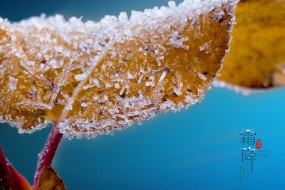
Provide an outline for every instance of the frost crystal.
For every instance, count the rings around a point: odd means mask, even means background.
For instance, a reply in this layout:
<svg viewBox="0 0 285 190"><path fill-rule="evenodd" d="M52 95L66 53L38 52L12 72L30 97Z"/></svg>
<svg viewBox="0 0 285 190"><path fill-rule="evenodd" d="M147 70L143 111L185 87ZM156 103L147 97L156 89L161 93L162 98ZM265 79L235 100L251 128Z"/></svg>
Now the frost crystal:
<svg viewBox="0 0 285 190"><path fill-rule="evenodd" d="M207 78L204 74L200 73L197 73L198 77L202 80L206 81L207 79Z"/></svg>
<svg viewBox="0 0 285 190"><path fill-rule="evenodd" d="M84 23L79 19L73 17L66 22L62 16L57 15L52 17L36 17L13 24L5 20L0 19L0 113L2 120L14 123L23 131L32 131L39 128L49 122L57 123L61 132L68 137L93 137L99 134L108 134L115 130L123 129L131 125L153 117L157 113L165 113L169 111L175 111L188 107L201 99L219 69L230 39L229 33L234 22L233 13L237 0L215 0L211 1L195 0L186 0L177 6L172 0L167 7L148 9L143 12L133 11L129 18L126 13L121 13L118 18L113 16L107 16L97 23L90 21ZM208 54L198 51L201 44L207 44L207 50ZM208 77L201 73L206 73Z"/></svg>
<svg viewBox="0 0 285 190"><path fill-rule="evenodd" d="M10 76L9 79L9 89L12 91L16 89L17 85L18 79L13 78L15 77Z"/></svg>

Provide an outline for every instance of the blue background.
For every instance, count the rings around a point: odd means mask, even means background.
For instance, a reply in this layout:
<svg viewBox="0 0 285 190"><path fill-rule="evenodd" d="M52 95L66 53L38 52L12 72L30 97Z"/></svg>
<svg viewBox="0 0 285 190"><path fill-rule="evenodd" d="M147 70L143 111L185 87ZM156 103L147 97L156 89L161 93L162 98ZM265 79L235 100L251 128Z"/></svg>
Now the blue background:
<svg viewBox="0 0 285 190"><path fill-rule="evenodd" d="M203 101L184 111L160 115L149 121L144 122L142 126L136 125L122 132L117 132L112 136L100 136L94 139L69 140L65 138L57 151L53 166L64 180L68 190L111 189L192 189L196 190L211 189L284 189L285 185L284 145L285 127L285 88L281 88L247 96L242 95L226 89L213 88L206 95ZM79 1L71 0L43 1L34 0L30 1L11 0L0 2L0 16L15 21L44 13L50 15L59 13L67 16L83 16L83 20L92 19L98 20L107 14L117 15L122 11L141 10L159 5L166 5L168 0L110 0L106 1L92 0ZM37 160L37 156L43 147L51 127L49 127L31 134L18 134L17 129L4 124L0 124L0 143L3 147L7 157L11 162L28 180L32 182ZM255 129L258 138L262 140L263 149L267 150L267 157L258 157L254 162L253 173L247 173L244 179L240 181L241 153L241 137L238 133L243 129Z"/></svg>

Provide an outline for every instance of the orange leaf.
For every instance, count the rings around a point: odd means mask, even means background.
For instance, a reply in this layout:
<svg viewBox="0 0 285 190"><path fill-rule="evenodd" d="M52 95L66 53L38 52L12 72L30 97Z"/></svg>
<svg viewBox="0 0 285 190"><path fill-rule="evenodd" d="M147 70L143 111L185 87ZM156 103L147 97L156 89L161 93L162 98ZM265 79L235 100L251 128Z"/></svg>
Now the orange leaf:
<svg viewBox="0 0 285 190"><path fill-rule="evenodd" d="M84 136L91 137L117 130L152 117L157 113L164 113L170 111L178 111L188 107L201 100L220 68L227 49L234 17L233 15L237 0L185 1L177 7L174 2L170 2L168 7L156 8L142 12L133 12L129 20L125 13L121 13L118 18L107 16L98 23L91 22L84 23L73 17L68 23L60 16L45 18L34 18L13 24L4 20L0 21L0 73L1 77L0 106L0 114L3 120L14 123L24 132L29 132L42 127L49 122L57 122L61 133L69 137L79 137Z"/></svg>
<svg viewBox="0 0 285 190"><path fill-rule="evenodd" d="M55 171L50 167L44 167L40 175L39 184L38 190L66 190L65 186L63 181Z"/></svg>

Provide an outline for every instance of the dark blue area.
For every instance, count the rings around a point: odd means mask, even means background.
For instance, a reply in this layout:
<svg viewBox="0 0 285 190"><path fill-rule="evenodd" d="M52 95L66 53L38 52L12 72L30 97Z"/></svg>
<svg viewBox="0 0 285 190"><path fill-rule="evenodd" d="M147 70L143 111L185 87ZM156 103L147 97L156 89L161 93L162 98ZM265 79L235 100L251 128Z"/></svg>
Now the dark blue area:
<svg viewBox="0 0 285 190"><path fill-rule="evenodd" d="M69 140L65 139L60 146L53 164L55 168L64 180L69 190L88 189L106 190L131 189L189 189L200 190L246 189L271 189L278 190L284 189L285 183L284 166L285 154L283 147L285 132L285 109L284 88L273 90L263 93L254 94L250 96L244 96L225 89L214 89L208 92L204 100L189 109L176 113L171 113L164 115L160 115L149 121L144 122L142 126L136 125L122 132L117 132L112 136L100 136L94 139ZM122 10L128 12L132 9L141 9L158 5L166 4L167 0L151 0L93 1L89 0L83 1L68 0L50 1L14 1L1 2L0 11L0 16L13 20L17 20L42 13L52 14L59 13L69 16L73 15L96 20L107 14L117 14ZM8 158L17 169L32 183L38 154L42 148L49 132L50 128L43 129L32 134L18 134L16 129L1 123L0 132L0 142ZM264 157L259 157L255 160L253 173L248 173L243 181L240 181L241 148L239 132L243 129L255 129L258 137L262 140L263 148L267 150L268 155Z"/></svg>

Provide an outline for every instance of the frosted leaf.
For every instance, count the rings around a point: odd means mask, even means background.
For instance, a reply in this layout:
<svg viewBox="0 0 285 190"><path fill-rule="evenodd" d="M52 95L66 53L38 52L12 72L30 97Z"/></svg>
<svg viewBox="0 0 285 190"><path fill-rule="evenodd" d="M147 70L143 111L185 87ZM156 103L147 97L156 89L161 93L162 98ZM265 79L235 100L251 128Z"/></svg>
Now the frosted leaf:
<svg viewBox="0 0 285 190"><path fill-rule="evenodd" d="M169 111L176 111L186 108L200 100L209 88L213 79L220 68L222 60L226 53L234 18L233 13L238 0L215 0L211 1L193 0L186 0L179 5L169 1L169 7L165 7L150 9L140 12L133 11L129 18L125 13L121 13L119 17L107 16L97 23L90 21L84 23L80 19L72 18L67 22L60 14L52 17L36 17L12 24L5 20L0 20L0 110L1 120L16 124L23 132L29 132L40 128L49 122L58 123L60 131L67 137L94 137L100 134L111 134L113 130L121 130L131 125L153 117L157 113L165 113ZM201 44L208 44L207 48L208 54L198 51ZM207 73L207 77L200 79L199 73Z"/></svg>

